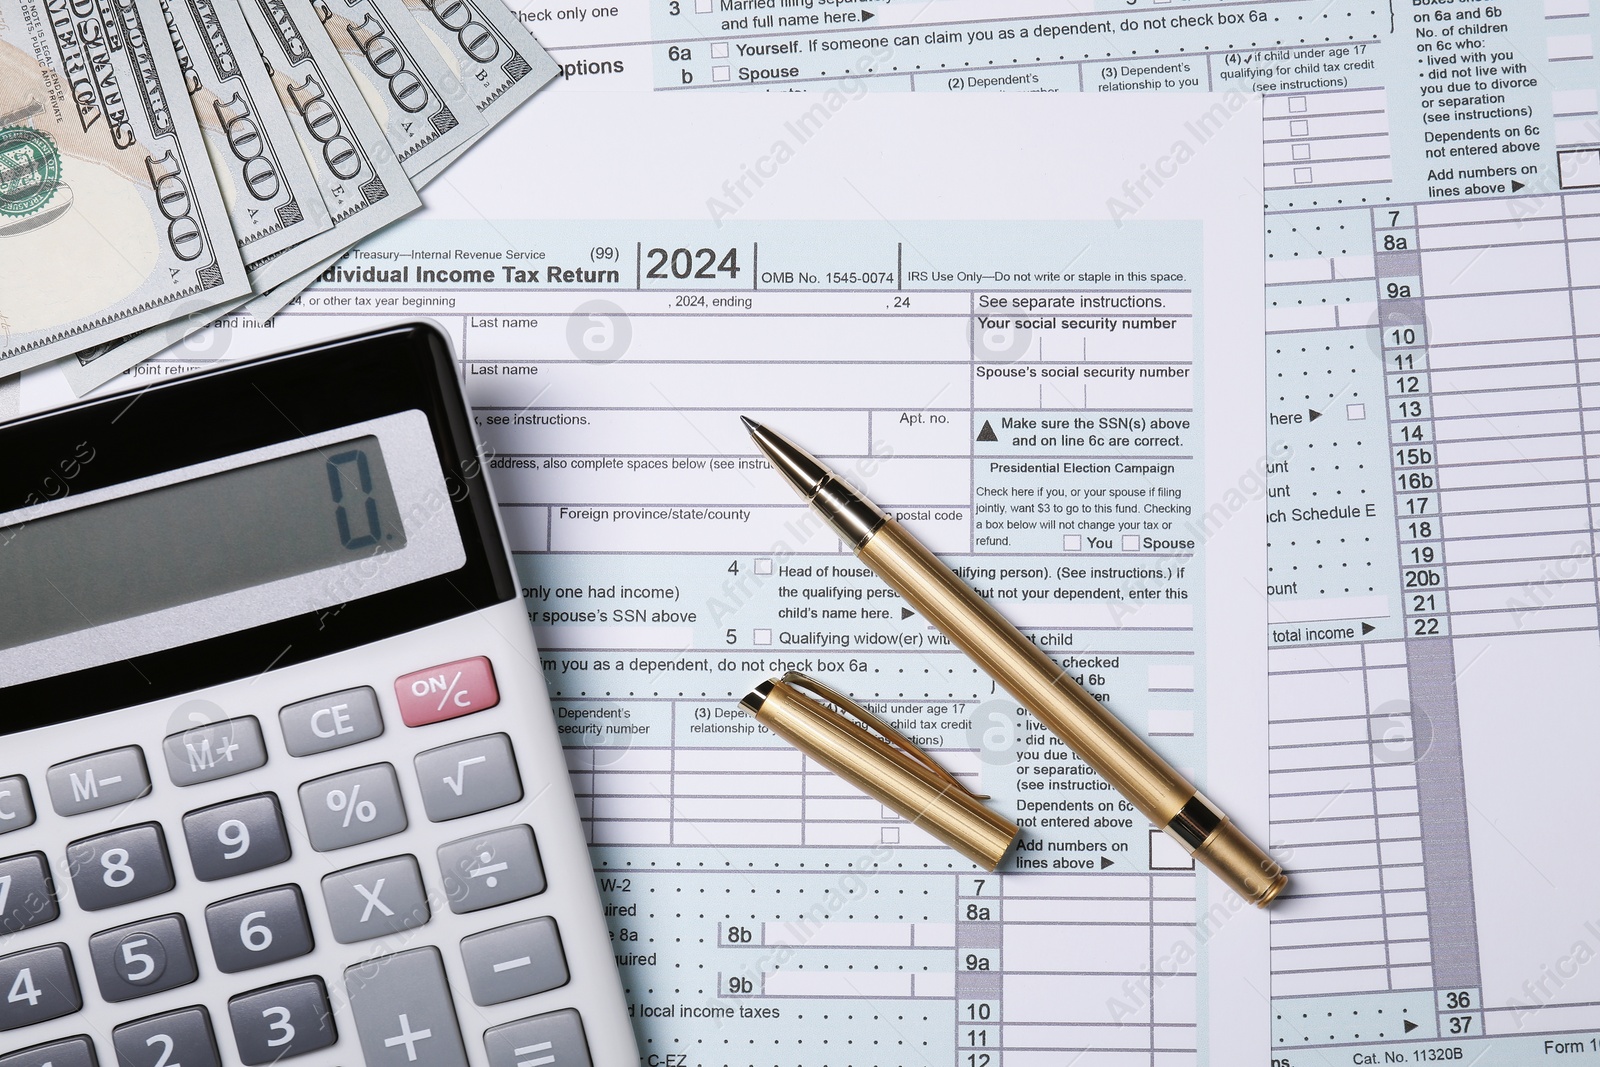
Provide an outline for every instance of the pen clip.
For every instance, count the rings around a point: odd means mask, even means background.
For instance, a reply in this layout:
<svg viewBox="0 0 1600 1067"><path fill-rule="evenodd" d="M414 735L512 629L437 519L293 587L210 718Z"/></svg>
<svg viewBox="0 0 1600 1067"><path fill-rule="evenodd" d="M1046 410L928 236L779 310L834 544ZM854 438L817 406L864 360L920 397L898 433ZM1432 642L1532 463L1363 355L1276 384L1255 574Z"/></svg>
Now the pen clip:
<svg viewBox="0 0 1600 1067"><path fill-rule="evenodd" d="M840 712L850 715L878 734L885 743L901 751L944 782L978 800L990 799L989 795L972 793L963 783L936 762L912 741L882 719L831 687L799 671L788 671L781 680L794 688L805 690L835 706Z"/></svg>

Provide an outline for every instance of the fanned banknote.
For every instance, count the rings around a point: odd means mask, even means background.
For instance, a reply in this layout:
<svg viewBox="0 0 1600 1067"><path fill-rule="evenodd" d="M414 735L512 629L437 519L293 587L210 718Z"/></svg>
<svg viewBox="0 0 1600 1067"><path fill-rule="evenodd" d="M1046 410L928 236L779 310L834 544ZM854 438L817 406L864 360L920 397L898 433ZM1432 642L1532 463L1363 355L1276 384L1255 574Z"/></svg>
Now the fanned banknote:
<svg viewBox="0 0 1600 1067"><path fill-rule="evenodd" d="M357 51L346 53L348 70L377 73L407 69L428 69L430 84L444 85L446 100L453 80L436 72L440 60L453 75L454 87L466 95L466 107L450 102L454 115L477 115L448 130L448 147L442 156L414 171L415 152L401 165L418 188L439 174L485 132L550 81L558 69L546 52L499 0L366 0L366 8L340 0L287 0L299 6L312 2L334 42L342 31ZM300 246L268 261L281 273L285 264L305 264L266 292L219 307L190 306L168 325L139 334L95 359L78 358L64 364L69 382L81 396L144 360L162 352L225 314L249 314L255 321L266 321L301 293L366 232L351 232L348 239L305 242L324 253L312 260ZM244 0L253 27L274 16L304 27L309 22L270 0ZM385 105L373 81L363 81L363 99L381 111ZM403 56L391 56L386 45L396 40L412 42ZM295 126L305 144L315 142L308 125ZM417 27L439 59L414 42ZM297 117L292 96L284 95L292 123ZM387 137L372 154L382 163ZM396 159L407 150L403 141L393 146ZM403 22L406 16L415 18L415 28ZM319 49L305 41L305 52ZM379 26L389 32L365 32ZM198 0L167 0L178 4ZM264 49L270 57L272 39ZM404 95L404 82L396 90Z"/></svg>
<svg viewBox="0 0 1600 1067"><path fill-rule="evenodd" d="M311 169L301 150L236 0L160 0L184 74L187 89L229 212L232 228L257 291L265 290L252 268L265 259L333 226Z"/></svg>
<svg viewBox="0 0 1600 1067"><path fill-rule="evenodd" d="M241 6L303 152L312 169L334 227L263 260L255 269L256 283L274 287L306 271L420 206L418 196L307 0L242 0ZM243 302L236 300L228 307L208 311L195 305L176 309L163 326L122 339L120 343L80 353L64 364L66 378L80 396L176 343Z"/></svg>
<svg viewBox="0 0 1600 1067"><path fill-rule="evenodd" d="M319 264L263 293L221 306L198 311L172 323L143 332L127 342L126 353L139 355L112 373L98 377L117 363L113 361L84 364L74 360L63 361L62 366L70 384L79 396L87 394L150 358L166 355L190 362L196 357L187 347L188 338L204 329L220 326L224 321L246 316L257 326L264 325L323 275L326 270L343 259L346 251L340 251ZM15 377L0 381L1 390L7 381L17 382ZM186 345L181 353L178 345Z"/></svg>
<svg viewBox="0 0 1600 1067"><path fill-rule="evenodd" d="M182 73L157 0L0 0L0 374L9 374L170 319L182 303L220 304L250 293L250 285L194 114L185 98Z"/></svg>
<svg viewBox="0 0 1600 1067"><path fill-rule="evenodd" d="M236 0L160 0L188 89L255 293L271 291L281 268L265 268L261 265L289 247L330 229L333 224L316 181ZM153 356L249 302L249 298L214 307L198 304L183 307L169 322L86 352L65 364L69 379L80 395L127 368Z"/></svg>
<svg viewBox="0 0 1600 1067"><path fill-rule="evenodd" d="M376 0L309 0L337 49L406 171L412 177L447 158L487 129L485 122L467 100L456 76L404 7L396 1L386 9Z"/></svg>
<svg viewBox="0 0 1600 1067"><path fill-rule="evenodd" d="M258 322L264 323L270 320L319 278L328 268L343 259L343 251L297 276L286 281L267 293L252 298L243 304L239 310L250 315Z"/></svg>
<svg viewBox="0 0 1600 1067"><path fill-rule="evenodd" d="M336 226L287 251L274 260L273 285L299 274L420 206L419 198L352 78L307 0L241 0L241 4L306 156L311 163Z"/></svg>
<svg viewBox="0 0 1600 1067"><path fill-rule="evenodd" d="M486 129L494 127L553 78L559 67L502 0L375 0L385 9L396 4L407 8L457 76L471 104L486 122ZM414 177L419 189L437 177L475 142L476 137Z"/></svg>

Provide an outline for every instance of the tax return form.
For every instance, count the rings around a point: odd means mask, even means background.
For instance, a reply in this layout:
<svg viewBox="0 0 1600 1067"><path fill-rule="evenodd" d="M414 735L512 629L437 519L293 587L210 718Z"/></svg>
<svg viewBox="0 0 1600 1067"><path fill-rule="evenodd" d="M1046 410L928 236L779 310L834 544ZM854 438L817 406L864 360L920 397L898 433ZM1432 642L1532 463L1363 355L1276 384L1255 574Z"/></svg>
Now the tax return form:
<svg viewBox="0 0 1600 1067"><path fill-rule="evenodd" d="M746 413L795 436L888 508L1252 832L1266 826L1265 511L1259 105L1255 98L972 96L856 95L551 94L535 100L432 189L427 212L363 243L268 329L214 328L155 364L162 374L418 316L440 323L456 346L542 653L647 1064L1226 1065L1259 1062L1269 1038L1267 920L1205 874L825 533L755 452L737 417ZM791 667L814 673L887 717L1024 826L1024 841L998 875L987 875L755 725L736 705L750 683ZM1137 216L1113 219L1107 202L1148 167L1166 176Z"/></svg>
<svg viewBox="0 0 1600 1067"><path fill-rule="evenodd" d="M1263 93L1269 434L1278 445L1268 473L1272 845L1298 878L1273 910L1273 1059L1286 1067L1465 1060L1481 1067L1516 1067L1548 1057L1600 1064L1600 912L1595 903L1600 833L1559 813L1587 811L1599 728L1589 709L1600 674L1600 620L1594 480L1600 469L1591 420L1600 420L1600 76L1595 5L1588 0L1511 3L1326 0L1123 2L1119 0L939 0L838 9L787 2L765 14L701 0L576 9L544 0L519 0L565 74L556 87L691 92L832 86L857 77L875 90L940 94L989 90L1102 92L1243 89ZM1135 209L1152 187L1132 181L1124 202ZM1507 708L1538 709L1508 730Z"/></svg>

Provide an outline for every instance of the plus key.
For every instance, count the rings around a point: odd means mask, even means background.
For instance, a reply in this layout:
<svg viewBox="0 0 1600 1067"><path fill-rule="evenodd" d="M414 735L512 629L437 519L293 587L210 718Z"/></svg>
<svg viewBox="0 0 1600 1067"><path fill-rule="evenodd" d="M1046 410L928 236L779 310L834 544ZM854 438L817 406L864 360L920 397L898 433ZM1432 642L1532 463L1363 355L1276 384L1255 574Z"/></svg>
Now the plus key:
<svg viewBox="0 0 1600 1067"><path fill-rule="evenodd" d="M345 983L367 1067L403 1067L424 1062L429 1067L467 1067L467 1061L439 951L431 946L391 955L350 967L345 972Z"/></svg>

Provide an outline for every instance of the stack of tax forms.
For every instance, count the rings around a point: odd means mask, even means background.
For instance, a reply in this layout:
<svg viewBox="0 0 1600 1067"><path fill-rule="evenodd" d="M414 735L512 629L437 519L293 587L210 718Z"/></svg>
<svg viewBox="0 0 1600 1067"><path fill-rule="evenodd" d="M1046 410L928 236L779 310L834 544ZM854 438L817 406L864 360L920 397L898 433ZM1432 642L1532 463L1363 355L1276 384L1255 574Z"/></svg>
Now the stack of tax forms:
<svg viewBox="0 0 1600 1067"><path fill-rule="evenodd" d="M0 377L61 358L74 389L83 394L230 312L269 319L352 245L421 205L417 192L554 75L555 64L501 0L0 0Z"/></svg>

